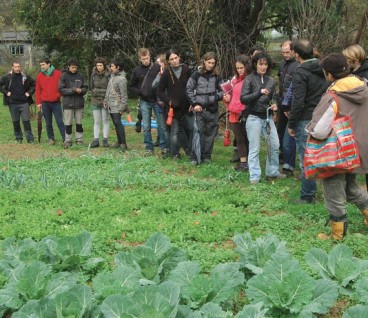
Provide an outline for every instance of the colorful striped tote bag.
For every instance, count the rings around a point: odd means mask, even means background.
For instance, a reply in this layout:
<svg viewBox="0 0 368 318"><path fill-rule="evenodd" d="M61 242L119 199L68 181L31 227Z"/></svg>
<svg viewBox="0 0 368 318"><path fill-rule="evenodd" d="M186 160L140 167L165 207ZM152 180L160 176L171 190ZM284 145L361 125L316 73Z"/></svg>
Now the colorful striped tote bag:
<svg viewBox="0 0 368 318"><path fill-rule="evenodd" d="M328 138L323 140L314 139L311 135L308 139L304 157L304 167L305 177L308 179L324 179L340 173L350 173L361 166L359 151L353 131L351 118L349 115L338 117L338 111L337 98L335 94L331 92L329 92L334 98L335 119L332 124L332 130Z"/></svg>

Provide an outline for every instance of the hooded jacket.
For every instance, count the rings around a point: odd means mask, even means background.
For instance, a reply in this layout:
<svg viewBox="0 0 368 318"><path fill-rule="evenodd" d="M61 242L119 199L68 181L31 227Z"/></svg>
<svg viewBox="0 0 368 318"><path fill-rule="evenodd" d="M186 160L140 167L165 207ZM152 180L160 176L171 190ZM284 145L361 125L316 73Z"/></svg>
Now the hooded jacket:
<svg viewBox="0 0 368 318"><path fill-rule="evenodd" d="M61 98L61 95L58 89L58 86L61 75L60 71L56 69L51 64L50 68L50 72L47 73L43 71L39 72L36 78L36 104L38 105L44 102L51 102L49 103L59 102Z"/></svg>
<svg viewBox="0 0 368 318"><path fill-rule="evenodd" d="M289 113L289 128L294 129L298 121L310 121L314 110L328 86L327 82L325 79L322 67L319 64L317 58L304 61L295 71L292 79L293 91L293 96L291 104L291 109Z"/></svg>
<svg viewBox="0 0 368 318"><path fill-rule="evenodd" d="M120 113L128 110L128 104L127 83L126 76L124 71L119 71L121 72L111 74L109 82L107 87L106 94L104 100L108 107L110 113Z"/></svg>
<svg viewBox="0 0 368 318"><path fill-rule="evenodd" d="M164 71L159 82L157 90L157 94L160 100L161 100L167 105L171 104L171 105L174 110L174 118L181 119L185 114L189 114L188 110L190 104L186 96L186 88L187 82L190 77L190 70L187 65L183 64L181 73L178 79L170 67L169 67Z"/></svg>
<svg viewBox="0 0 368 318"><path fill-rule="evenodd" d="M275 87L275 83L272 77L268 75L264 75L262 76L256 72L252 72L251 74L246 77L243 83L242 87L240 100L243 104L247 105L246 110L246 114L249 115L250 114L258 117L262 119L268 118L266 112L274 93ZM261 89L267 89L269 92L268 96L261 93Z"/></svg>
<svg viewBox="0 0 368 318"><path fill-rule="evenodd" d="M104 99L106 91L110 76L110 72L109 69L105 68L105 70L101 73L97 71L96 67L94 67L92 73L90 83L91 98L91 102L93 105L97 105L102 106Z"/></svg>
<svg viewBox="0 0 368 318"><path fill-rule="evenodd" d="M328 91L334 91L337 96L337 106L339 116L351 115L353 129L359 149L362 166L357 172L368 173L368 127L367 123L368 113L368 88L363 80L351 74L350 76L337 80L328 88ZM326 139L330 133L332 128L331 128L335 115L333 105L334 99L332 95L327 92L321 99L314 111L311 123L307 127L307 129L314 138L321 139Z"/></svg>
<svg viewBox="0 0 368 318"><path fill-rule="evenodd" d="M86 94L88 87L85 83L83 76L77 71L76 73L72 73L67 70L63 72L59 82L59 90L63 97L62 99L63 109L79 109L84 108L84 95ZM79 95L76 91L77 88L81 88L82 91Z"/></svg>

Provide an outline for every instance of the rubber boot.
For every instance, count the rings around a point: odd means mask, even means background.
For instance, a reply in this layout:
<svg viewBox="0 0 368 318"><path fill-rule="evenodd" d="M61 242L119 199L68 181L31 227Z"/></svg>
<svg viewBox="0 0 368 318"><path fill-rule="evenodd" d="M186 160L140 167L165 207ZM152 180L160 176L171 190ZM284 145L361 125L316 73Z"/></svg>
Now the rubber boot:
<svg viewBox="0 0 368 318"><path fill-rule="evenodd" d="M361 211L361 212L364 217L364 223L367 227L368 225L368 208L365 209Z"/></svg>
<svg viewBox="0 0 368 318"><path fill-rule="evenodd" d="M345 235L346 235L347 229L347 222L339 222L329 221L329 222L331 229L331 234L329 235L323 233L319 233L317 237L322 240L332 239L335 240L342 240Z"/></svg>

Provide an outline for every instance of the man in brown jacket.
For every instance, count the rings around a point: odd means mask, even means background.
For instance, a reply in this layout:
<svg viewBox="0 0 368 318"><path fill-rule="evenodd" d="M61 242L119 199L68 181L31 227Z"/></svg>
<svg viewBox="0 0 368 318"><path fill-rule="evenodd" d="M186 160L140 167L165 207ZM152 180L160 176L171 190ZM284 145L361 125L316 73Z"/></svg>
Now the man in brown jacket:
<svg viewBox="0 0 368 318"><path fill-rule="evenodd" d="M331 54L324 59L322 65L326 78L331 84L327 91L334 91L337 97L338 115L350 115L352 120L352 124L359 150L361 162L361 166L360 170L353 173L348 173L338 174L328 178L322 179L322 183L325 201L325 205L330 215L331 235L321 233L318 236L319 239L327 239L331 238L337 240L342 239L346 233L347 227L347 213L346 202L354 203L360 210L364 217L364 223L368 226L368 194L360 188L356 181L356 173L362 173L366 174L368 171L368 144L367 140L368 132L368 126L366 122L368 115L368 88L365 82L361 79L353 75L349 75L349 69L346 58L341 54ZM310 134L317 139L326 139L331 131L331 125L335 117L334 106L334 97L330 94L325 94L321 99L314 112L311 123L307 128Z"/></svg>

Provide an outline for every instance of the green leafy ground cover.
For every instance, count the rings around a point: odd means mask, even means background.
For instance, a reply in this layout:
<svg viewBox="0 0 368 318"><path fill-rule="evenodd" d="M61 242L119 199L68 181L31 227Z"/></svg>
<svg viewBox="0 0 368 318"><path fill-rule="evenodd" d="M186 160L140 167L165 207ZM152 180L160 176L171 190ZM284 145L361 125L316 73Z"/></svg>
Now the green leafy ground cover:
<svg viewBox="0 0 368 318"><path fill-rule="evenodd" d="M107 260L101 266L107 270L114 266L113 258L117 253L131 251L134 247L143 243L156 231L166 235L174 246L183 250L190 261L198 261L202 271L208 274L221 263L238 261L240 256L235 251L235 245L232 239L235 234L247 231L255 238L272 233L285 242L288 250L293 257L300 262L300 267L316 279L319 273L307 265L304 256L312 247L330 253L336 244L330 241L319 241L315 238L318 232L325 230L324 226L327 216L320 191L317 204L313 206L291 206L287 201L298 196L299 181L291 178L271 183L264 181L254 187L248 183L248 174L237 173L229 162L232 149L223 147L221 137L216 142L212 164L192 167L185 158L177 162L157 156L143 157L142 134L135 133L133 129L127 129L130 151L123 155L112 149L90 149L86 146L63 150L60 144L50 148L45 142L39 145L14 144L9 114L6 107L0 106L0 241L13 236L19 239L29 238L38 241L50 235L61 236L78 234L86 230L94 236L93 255ZM351 251L353 256L362 259L368 259L366 228L363 224L361 215L355 207L349 205L349 234L343 242ZM87 108L84 121L86 141L92 140L92 116ZM342 297L343 304L334 317L338 317L346 307ZM333 277L334 273L326 273L322 278ZM113 130L110 140L115 139ZM36 122L32 121L35 133ZM340 284L340 290L346 287ZM43 140L47 137L44 131Z"/></svg>

